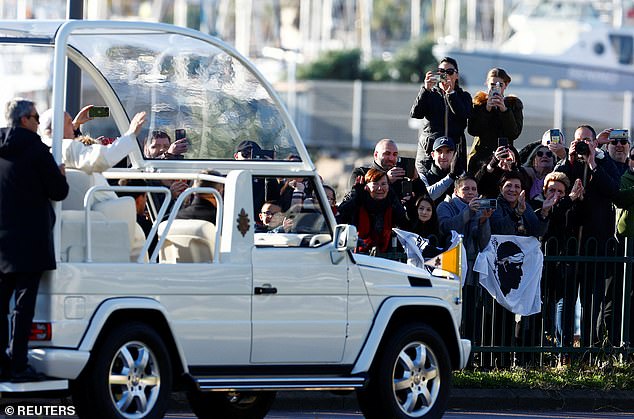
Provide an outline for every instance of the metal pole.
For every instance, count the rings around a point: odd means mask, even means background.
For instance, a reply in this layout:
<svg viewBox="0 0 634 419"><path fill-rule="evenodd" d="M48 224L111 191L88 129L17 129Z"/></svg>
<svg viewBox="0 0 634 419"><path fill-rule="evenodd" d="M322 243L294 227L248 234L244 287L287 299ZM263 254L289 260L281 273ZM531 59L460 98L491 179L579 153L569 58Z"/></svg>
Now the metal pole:
<svg viewBox="0 0 634 419"><path fill-rule="evenodd" d="M65 108L72 115L79 113L81 102L81 70L71 60L67 59L66 99ZM72 20L70 19L83 20L83 0L68 0L67 5L67 19Z"/></svg>
<svg viewBox="0 0 634 419"><path fill-rule="evenodd" d="M622 127L628 129L632 129L632 112L633 92L630 90L626 90L623 95L623 114Z"/></svg>
<svg viewBox="0 0 634 419"><path fill-rule="evenodd" d="M564 91L560 88L556 88L554 94L554 104L553 123L553 127L557 127L563 129L563 122L564 116L563 118L564 106Z"/></svg>
<svg viewBox="0 0 634 419"><path fill-rule="evenodd" d="M363 91L363 86L362 81L357 79L353 83L353 97L352 120L352 149L360 149L362 137L361 133L362 125L362 113Z"/></svg>

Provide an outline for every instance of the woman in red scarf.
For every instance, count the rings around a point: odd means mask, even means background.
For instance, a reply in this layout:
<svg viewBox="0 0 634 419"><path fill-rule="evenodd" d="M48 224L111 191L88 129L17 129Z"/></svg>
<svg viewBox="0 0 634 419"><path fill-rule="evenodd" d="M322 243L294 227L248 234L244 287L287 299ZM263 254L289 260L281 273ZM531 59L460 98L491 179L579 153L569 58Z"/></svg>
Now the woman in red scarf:
<svg viewBox="0 0 634 419"><path fill-rule="evenodd" d="M339 206L338 222L355 225L358 230L359 239L357 252L368 253L374 248L381 253L385 253L391 244L392 227L406 227L408 223L405 210L397 195L390 189L388 179L385 172L373 168L368 171L364 178L364 183L359 183L354 186L351 192Z"/></svg>

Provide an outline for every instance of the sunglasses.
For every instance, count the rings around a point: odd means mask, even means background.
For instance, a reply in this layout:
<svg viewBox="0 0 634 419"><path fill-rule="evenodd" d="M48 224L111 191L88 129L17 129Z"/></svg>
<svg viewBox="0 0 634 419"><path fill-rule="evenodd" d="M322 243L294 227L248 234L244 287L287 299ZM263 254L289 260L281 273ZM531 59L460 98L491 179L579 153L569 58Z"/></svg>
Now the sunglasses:
<svg viewBox="0 0 634 419"><path fill-rule="evenodd" d="M27 116L27 118L34 118L39 124L39 115L37 112L36 114L32 114Z"/></svg>
<svg viewBox="0 0 634 419"><path fill-rule="evenodd" d="M153 130L151 136L152 134L152 138L166 138L170 139L169 135L164 131L162 130Z"/></svg>
<svg viewBox="0 0 634 419"><path fill-rule="evenodd" d="M440 68L438 68L438 73L442 74L446 74L450 76L451 76L458 72L456 69L450 68L446 69Z"/></svg>
<svg viewBox="0 0 634 419"><path fill-rule="evenodd" d="M620 144L624 146L628 144L629 144L629 140L625 139L616 139L610 141L611 145L613 145L615 146L620 143Z"/></svg>
<svg viewBox="0 0 634 419"><path fill-rule="evenodd" d="M536 156L539 157L543 157L544 155L547 157L551 158L553 157L553 153L550 151L544 151L540 150L536 152Z"/></svg>

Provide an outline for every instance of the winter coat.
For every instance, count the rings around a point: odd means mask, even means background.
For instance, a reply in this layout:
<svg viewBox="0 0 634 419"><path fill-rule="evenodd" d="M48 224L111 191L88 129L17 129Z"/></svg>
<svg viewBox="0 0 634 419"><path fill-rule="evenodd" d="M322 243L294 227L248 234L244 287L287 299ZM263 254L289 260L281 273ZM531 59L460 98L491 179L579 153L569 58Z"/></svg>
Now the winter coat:
<svg viewBox="0 0 634 419"><path fill-rule="evenodd" d="M469 156L469 161L468 170L471 174L477 172L482 164L488 162L498 146L498 137L506 137L508 140L508 145L514 148L513 143L520 136L523 126L523 105L520 99L514 96L506 96L503 101L508 109L504 112L495 109L490 112L486 110L486 105L488 98L488 94L484 92L478 92L473 99L473 107L470 118L468 122L468 133L475 137L473 143Z"/></svg>
<svg viewBox="0 0 634 419"><path fill-rule="evenodd" d="M50 200L61 201L68 195L69 186L48 148L36 133L24 128L0 128L0 272L7 273L40 272L56 268L54 252L53 231L55 216Z"/></svg>
<svg viewBox="0 0 634 419"><path fill-rule="evenodd" d="M437 208L437 213L441 235L450 236L452 229L463 236L463 243L467 254L468 268L466 280L465 284L474 285L478 283L473 272L473 266L478 253L488 245L491 234L491 229L489 219L481 224L479 221L481 215L480 211L475 212L471 210L467 204L454 194L450 201L445 201L440 203Z"/></svg>
<svg viewBox="0 0 634 419"><path fill-rule="evenodd" d="M416 168L419 173L423 172L423 167L430 168L431 156L434 140L441 136L445 136L445 116L446 102L448 105L447 119L448 123L447 136L453 139L466 162L466 140L463 132L467 126L467 121L471 114L471 95L457 86L452 93L446 95L437 89L428 90L422 86L410 112L410 118L423 119L423 126L419 134L416 159Z"/></svg>

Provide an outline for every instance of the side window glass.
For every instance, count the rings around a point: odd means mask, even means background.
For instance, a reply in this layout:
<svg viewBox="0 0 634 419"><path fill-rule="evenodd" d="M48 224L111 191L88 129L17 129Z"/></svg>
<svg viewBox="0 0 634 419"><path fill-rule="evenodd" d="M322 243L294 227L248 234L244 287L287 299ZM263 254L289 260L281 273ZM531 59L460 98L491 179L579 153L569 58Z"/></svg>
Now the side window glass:
<svg viewBox="0 0 634 419"><path fill-rule="evenodd" d="M271 177L259 177L254 179L254 204L257 216L255 229L256 233L255 244L259 246L304 247L316 247L331 241L332 237L324 211L325 206L315 189L315 178L292 178L282 179Z"/></svg>

